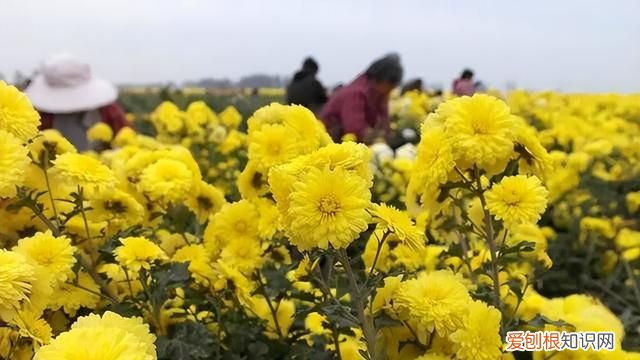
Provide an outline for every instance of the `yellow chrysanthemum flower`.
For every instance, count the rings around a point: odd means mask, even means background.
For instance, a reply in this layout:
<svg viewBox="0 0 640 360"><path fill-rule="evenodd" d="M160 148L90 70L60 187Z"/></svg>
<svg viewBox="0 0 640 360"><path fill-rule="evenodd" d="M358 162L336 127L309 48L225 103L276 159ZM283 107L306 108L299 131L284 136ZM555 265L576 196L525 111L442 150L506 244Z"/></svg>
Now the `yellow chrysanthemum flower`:
<svg viewBox="0 0 640 360"><path fill-rule="evenodd" d="M179 133L185 127L186 114L181 111L175 104L169 101L163 101L150 115L150 119L158 131L173 134Z"/></svg>
<svg viewBox="0 0 640 360"><path fill-rule="evenodd" d="M50 298L51 300L51 308L55 310L61 308L63 309L65 313L71 316L75 316L77 311L82 307L91 308L95 308L100 300L99 294L101 290L99 286L91 277L88 273L80 270L75 278L69 280L54 291ZM79 287L74 285L77 283Z"/></svg>
<svg viewBox="0 0 640 360"><path fill-rule="evenodd" d="M535 129L525 123L523 119L517 118L518 120L515 128L515 152L520 156L519 167L520 173L534 175L543 177L553 169L553 160L547 151L542 145L536 135Z"/></svg>
<svg viewBox="0 0 640 360"><path fill-rule="evenodd" d="M190 194L185 203L188 208L195 214L199 222L202 223L212 214L220 210L221 208L226 202L223 192L214 186L202 181L198 185L196 189Z"/></svg>
<svg viewBox="0 0 640 360"><path fill-rule="evenodd" d="M38 266L42 266L53 278L55 281L62 282L67 280L76 261L74 256L75 248L68 237L64 236L54 237L49 229L45 233L39 232L33 236L19 240L18 245L12 250L21 254Z"/></svg>
<svg viewBox="0 0 640 360"><path fill-rule="evenodd" d="M208 285L215 276L215 272L211 264L211 259L208 252L202 244L193 244L181 248L177 250L172 257L171 260L175 262L189 262L188 269L195 281L205 285Z"/></svg>
<svg viewBox="0 0 640 360"><path fill-rule="evenodd" d="M169 159L161 159L145 168L140 176L140 180L138 184L138 189L152 200L164 204L176 204L185 200L192 189L193 181L193 174L185 164L177 160Z"/></svg>
<svg viewBox="0 0 640 360"><path fill-rule="evenodd" d="M252 240L238 241L231 241L224 247L220 253L220 259L230 266L242 273L248 276L261 267L264 261L263 254L259 240L257 238Z"/></svg>
<svg viewBox="0 0 640 360"><path fill-rule="evenodd" d="M329 144L319 149L311 154L307 163L321 169L328 167L332 170L338 168L352 172L359 176L366 181L369 187L372 183L373 174L372 173L370 163L373 155L370 149L364 144L348 142L340 144Z"/></svg>
<svg viewBox="0 0 640 360"><path fill-rule="evenodd" d="M20 307L21 302L28 299L31 292L32 284L35 279L33 266L29 264L24 256L15 252L0 249L0 318L3 310L11 310Z"/></svg>
<svg viewBox="0 0 640 360"><path fill-rule="evenodd" d="M101 316L95 314L91 314L87 316L81 317L72 325L72 329L80 329L97 328L119 330L123 330L135 336L136 339L145 346L147 355L155 359L156 353L154 343L157 337L150 333L148 324L143 323L142 318L136 317L127 318L111 311L107 311Z"/></svg>
<svg viewBox="0 0 640 360"><path fill-rule="evenodd" d="M271 200L264 198L254 198L252 201L259 213L258 230L259 237L263 240L270 240L280 228L279 217L279 212L274 202Z"/></svg>
<svg viewBox="0 0 640 360"><path fill-rule="evenodd" d="M243 243L257 239L258 235L258 225L256 220L260 216L253 204L245 199L238 202L223 205L220 211L214 214L211 218L204 234L204 245L211 254L217 257L223 247L232 242Z"/></svg>
<svg viewBox="0 0 640 360"><path fill-rule="evenodd" d="M90 200L90 205L89 216L92 220L99 221L106 221L120 228L124 228L138 224L143 220L144 214L144 208L133 196L126 192L121 190L116 190L109 192L100 192Z"/></svg>
<svg viewBox="0 0 640 360"><path fill-rule="evenodd" d="M454 168L455 164L452 150L450 137L445 133L443 128L439 126L430 126L426 123L422 125L421 136L421 140L417 148L417 152L416 165L412 173L409 186L417 189L421 193L420 189L428 187L432 188L446 182L450 173Z"/></svg>
<svg viewBox="0 0 640 360"><path fill-rule="evenodd" d="M491 167L511 157L514 146L514 139L513 128L515 124L509 108L503 101L491 96L482 94L476 94L471 97L463 97L458 100L444 123L446 131L452 138L452 146L456 158L465 168L476 163L480 168Z"/></svg>
<svg viewBox="0 0 640 360"><path fill-rule="evenodd" d="M254 315L263 320L266 321L266 326L265 335L270 338L275 339L279 338L281 336L287 336L295 318L295 305L293 301L287 299L283 299L278 302L271 299L276 310L276 318L275 320L266 299L262 296L254 296L251 300L250 310ZM276 320L278 325L276 327Z"/></svg>
<svg viewBox="0 0 640 360"><path fill-rule="evenodd" d="M298 138L288 130L284 125L272 124L262 125L260 130L250 133L248 140L249 141L248 154L249 159L256 162L259 171L266 171L273 166L286 162L299 154L300 150L297 145Z"/></svg>
<svg viewBox="0 0 640 360"><path fill-rule="evenodd" d="M113 145L119 147L123 147L127 145L133 145L137 139L135 130L130 127L123 127L114 138L112 142Z"/></svg>
<svg viewBox="0 0 640 360"><path fill-rule="evenodd" d="M330 244L335 248L345 248L363 231L367 228L370 215L367 210L370 206L370 199L371 195L365 180L353 173L341 168L319 170L313 167L301 180L293 185L293 192L289 195L290 205L287 215L287 230L291 243L301 250L308 250L315 247L326 249Z"/></svg>
<svg viewBox="0 0 640 360"><path fill-rule="evenodd" d="M401 211L391 206L384 204L374 204L373 208L371 212L374 217L374 221L378 224L377 229L383 232L387 232L395 234L399 240L411 248L417 250L423 247L425 242L424 233L416 227L411 219L406 212Z"/></svg>
<svg viewBox="0 0 640 360"><path fill-rule="evenodd" d="M0 175L0 198L7 197L12 197L16 195L16 187L21 186L25 179L25 173L30 162L28 155L28 149L23 145L21 140L17 138L12 134L0 129Z"/></svg>
<svg viewBox="0 0 640 360"><path fill-rule="evenodd" d="M120 240L122 244L113 251L116 259L120 265L134 272L138 272L143 268L147 270L151 269L151 262L169 259L164 252L158 245L143 237L128 237Z"/></svg>
<svg viewBox="0 0 640 360"><path fill-rule="evenodd" d="M24 143L36 136L40 122L40 116L24 93L20 92L16 87L8 85L3 81L0 81L0 129L10 133Z"/></svg>
<svg viewBox="0 0 640 360"><path fill-rule="evenodd" d="M472 300L464 284L452 273L448 271L438 271L430 273L422 273L416 278L402 282L394 295L394 305L397 309L401 318L407 320L416 320L422 328L431 331L435 330L438 335L447 336L458 329L462 327L464 317Z"/></svg>
<svg viewBox="0 0 640 360"><path fill-rule="evenodd" d="M195 101L190 103L186 110L187 120L187 124L192 127L195 126L215 125L219 121L217 116L209 106L203 101Z"/></svg>
<svg viewBox="0 0 640 360"><path fill-rule="evenodd" d="M626 194L625 198L626 206L630 213L636 213L640 208L640 191L635 191L637 192L630 192Z"/></svg>
<svg viewBox="0 0 640 360"><path fill-rule="evenodd" d="M53 162L56 173L67 183L76 185L82 187L87 193L90 196L99 191L107 191L115 187L117 180L112 170L97 159L87 155L67 152L58 156Z"/></svg>
<svg viewBox="0 0 640 360"><path fill-rule="evenodd" d="M304 323L305 329L309 331L310 333L323 336L324 335L328 336L331 335L331 329L325 328L324 323L328 321L325 316L317 312L310 312L305 318Z"/></svg>
<svg viewBox="0 0 640 360"><path fill-rule="evenodd" d="M103 142L107 143L112 140L114 135L113 130L109 125L103 122L98 122L88 129L86 134L88 142Z"/></svg>
<svg viewBox="0 0 640 360"><path fill-rule="evenodd" d="M242 116L235 107L231 106L227 106L223 111L219 113L219 119L227 128L234 129L239 125L242 120Z"/></svg>
<svg viewBox="0 0 640 360"><path fill-rule="evenodd" d="M50 161L54 160L57 155L63 154L69 152L76 153L77 151L75 147L65 138L64 138L60 132L54 129L47 129L42 131L27 145L29 149L32 159L40 164L44 160L45 150L48 151L46 155Z"/></svg>
<svg viewBox="0 0 640 360"><path fill-rule="evenodd" d="M534 223L539 220L547 205L548 191L541 184L540 180L534 176L517 175L503 178L499 183L495 184L485 193L486 201L486 206L490 213L498 220L502 220L508 229L518 224L527 223Z"/></svg>
<svg viewBox="0 0 640 360"><path fill-rule="evenodd" d="M35 355L34 360L75 360L98 359L137 360L156 360L155 354L151 355L146 352L146 345L137 338L134 334L123 329L106 327L89 327L74 329L63 333L57 336L51 343L40 348Z"/></svg>
<svg viewBox="0 0 640 360"><path fill-rule="evenodd" d="M468 311L464 321L464 326L450 335L450 340L455 343L456 357L462 360L492 360L499 359L501 355L502 343L500 332L501 320L501 313L496 309L480 301L472 301L468 306Z"/></svg>
<svg viewBox="0 0 640 360"><path fill-rule="evenodd" d="M40 316L40 312L38 312L27 310L17 312L8 322L18 327L19 334L23 337L30 338L39 345L47 344L51 341L52 335L52 327Z"/></svg>

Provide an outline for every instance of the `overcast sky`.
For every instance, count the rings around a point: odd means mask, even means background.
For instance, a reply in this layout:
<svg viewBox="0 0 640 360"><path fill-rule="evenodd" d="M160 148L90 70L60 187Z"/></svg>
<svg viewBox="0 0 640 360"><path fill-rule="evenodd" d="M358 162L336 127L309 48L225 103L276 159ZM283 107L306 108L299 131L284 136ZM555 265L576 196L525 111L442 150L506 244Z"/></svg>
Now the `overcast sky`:
<svg viewBox="0 0 640 360"><path fill-rule="evenodd" d="M29 72L51 53L70 52L91 62L95 73L119 83L130 83L222 77L238 78L250 73L291 74L305 55L313 55L321 65L320 78L328 84L347 81L366 67L372 59L389 51L401 53L407 77L421 77L428 83L448 85L464 66L472 67L480 80L502 89L509 80L521 87L536 89L560 89L568 91L640 91L640 0L563 0L508 1L448 0L435 1L335 0L216 1L205 0L0 0L0 73L11 79L15 70Z"/></svg>

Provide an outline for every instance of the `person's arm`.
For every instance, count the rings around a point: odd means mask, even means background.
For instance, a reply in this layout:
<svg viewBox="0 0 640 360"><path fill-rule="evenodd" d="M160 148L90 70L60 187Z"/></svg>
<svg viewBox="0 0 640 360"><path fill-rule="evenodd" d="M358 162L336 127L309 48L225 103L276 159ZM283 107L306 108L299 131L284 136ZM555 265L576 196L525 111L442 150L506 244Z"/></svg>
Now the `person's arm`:
<svg viewBox="0 0 640 360"><path fill-rule="evenodd" d="M366 101L365 94L356 93L344 100L342 108L340 112L340 116L342 124L343 135L349 133L355 134L359 141L367 142L372 129L366 120L366 116L365 112L366 108Z"/></svg>

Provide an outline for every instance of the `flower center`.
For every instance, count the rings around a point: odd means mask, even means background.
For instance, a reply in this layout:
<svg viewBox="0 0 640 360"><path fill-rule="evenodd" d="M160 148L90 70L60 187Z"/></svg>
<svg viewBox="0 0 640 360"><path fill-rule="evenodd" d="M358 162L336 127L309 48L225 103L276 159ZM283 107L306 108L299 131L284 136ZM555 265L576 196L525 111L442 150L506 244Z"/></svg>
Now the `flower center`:
<svg viewBox="0 0 640 360"><path fill-rule="evenodd" d="M199 208L206 210L210 210L213 206L213 205L212 201L208 198L204 196L198 196L197 199L197 201Z"/></svg>
<svg viewBox="0 0 640 360"><path fill-rule="evenodd" d="M246 222L242 221L239 221L235 223L234 228L237 232L242 233L246 232L247 226Z"/></svg>
<svg viewBox="0 0 640 360"><path fill-rule="evenodd" d="M339 211L341 207L339 202L332 196L327 196L319 200L318 205L318 210L322 213L328 215L334 215Z"/></svg>
<svg viewBox="0 0 640 360"><path fill-rule="evenodd" d="M489 122L487 121L481 120L477 120L472 123L472 128L474 132L475 135L485 135L489 133Z"/></svg>
<svg viewBox="0 0 640 360"><path fill-rule="evenodd" d="M274 154L279 154L281 151L281 145L278 143L271 143L268 145L268 149L269 153Z"/></svg>

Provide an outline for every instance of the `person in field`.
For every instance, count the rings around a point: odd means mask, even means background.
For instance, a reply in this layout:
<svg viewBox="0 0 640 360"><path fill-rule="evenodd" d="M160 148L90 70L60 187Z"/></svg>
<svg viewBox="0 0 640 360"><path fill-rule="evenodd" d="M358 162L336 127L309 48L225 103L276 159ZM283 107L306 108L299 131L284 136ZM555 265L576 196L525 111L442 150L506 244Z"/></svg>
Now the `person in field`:
<svg viewBox="0 0 640 360"><path fill-rule="evenodd" d="M289 104L295 104L304 106L316 113L320 110L327 100L326 90L317 78L317 74L319 70L318 64L313 58L309 57L304 60L301 70L296 72L286 90L286 102Z"/></svg>
<svg viewBox="0 0 640 360"><path fill-rule="evenodd" d="M71 55L61 54L52 57L45 62L24 91L41 115L41 129L53 128L57 130L64 136L80 151L89 149L90 145L86 137L86 131L95 124L101 121L109 125L113 130L114 134L127 125L124 111L116 101L118 96L117 88L111 83L103 79L93 76L89 65Z"/></svg>
<svg viewBox="0 0 640 360"><path fill-rule="evenodd" d="M353 134L359 142L371 143L380 138L384 138L390 132L388 106L389 96L392 90L401 83L403 75L403 69L398 54L390 54L374 61L365 72L358 76L350 83L335 91L321 112L320 117L334 141L340 141L345 134Z"/></svg>
<svg viewBox="0 0 640 360"><path fill-rule="evenodd" d="M459 78L455 80L452 85L452 91L455 95L460 96L470 96L474 94L476 87L473 80L474 74L472 70L468 69L464 69Z"/></svg>

